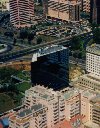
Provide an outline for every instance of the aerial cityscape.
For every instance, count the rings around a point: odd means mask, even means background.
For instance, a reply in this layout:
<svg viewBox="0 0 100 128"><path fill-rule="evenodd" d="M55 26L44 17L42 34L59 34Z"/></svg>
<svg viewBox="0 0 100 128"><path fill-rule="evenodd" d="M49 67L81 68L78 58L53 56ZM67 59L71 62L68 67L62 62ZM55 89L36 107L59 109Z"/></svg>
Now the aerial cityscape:
<svg viewBox="0 0 100 128"><path fill-rule="evenodd" d="M0 0L0 128L100 128L100 0Z"/></svg>

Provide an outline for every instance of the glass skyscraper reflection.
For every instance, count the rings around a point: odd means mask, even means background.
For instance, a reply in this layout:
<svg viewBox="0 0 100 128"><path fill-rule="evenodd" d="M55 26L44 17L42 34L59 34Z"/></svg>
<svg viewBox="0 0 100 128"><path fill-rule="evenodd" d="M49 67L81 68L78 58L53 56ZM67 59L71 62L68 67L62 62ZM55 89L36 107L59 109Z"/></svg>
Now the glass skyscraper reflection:
<svg viewBox="0 0 100 128"><path fill-rule="evenodd" d="M35 53L33 55L31 66L31 78L33 85L33 86L37 84L44 85L45 87L52 88L55 90L59 90L64 88L64 87L68 86L69 82L69 63L68 65L69 59L68 48L58 45L52 45L52 46L44 48L45 49L40 49Z"/></svg>

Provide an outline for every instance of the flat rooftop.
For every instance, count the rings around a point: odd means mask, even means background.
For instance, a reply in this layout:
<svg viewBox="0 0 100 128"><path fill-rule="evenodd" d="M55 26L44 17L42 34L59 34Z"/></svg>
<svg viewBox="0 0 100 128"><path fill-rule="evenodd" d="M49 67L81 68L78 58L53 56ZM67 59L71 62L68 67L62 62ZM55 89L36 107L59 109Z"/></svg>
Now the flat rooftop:
<svg viewBox="0 0 100 128"><path fill-rule="evenodd" d="M66 100L70 99L70 98L75 96L79 94L79 90L77 89L72 89L74 90L67 91L63 93L64 99Z"/></svg>
<svg viewBox="0 0 100 128"><path fill-rule="evenodd" d="M100 44L92 44L92 45L87 47L86 50L87 52L92 53L98 55L100 55Z"/></svg>
<svg viewBox="0 0 100 128"><path fill-rule="evenodd" d="M100 94L90 100L91 103L95 104L95 105L100 107Z"/></svg>
<svg viewBox="0 0 100 128"><path fill-rule="evenodd" d="M46 100L51 100L56 98L57 94L58 93L52 90L54 89L50 89L43 87L45 86L36 85L38 86L31 87L30 89L26 90L25 94L26 96L31 95L34 97L39 97Z"/></svg>
<svg viewBox="0 0 100 128"><path fill-rule="evenodd" d="M96 124L92 122L89 121L84 124L87 128L100 128L99 125Z"/></svg>
<svg viewBox="0 0 100 128"><path fill-rule="evenodd" d="M34 62L34 56L35 58L38 57L46 55L57 52L57 51L61 51L62 50L67 49L67 48L61 45L53 45L43 48L39 49L38 51L33 54L32 62Z"/></svg>
<svg viewBox="0 0 100 128"><path fill-rule="evenodd" d="M17 115L17 116L22 118L34 112L41 110L41 109L45 107L41 104L37 104L28 109L24 109L20 111Z"/></svg>
<svg viewBox="0 0 100 128"><path fill-rule="evenodd" d="M96 76L95 75L90 73L91 74L86 74L81 76L81 78L83 78L95 83L99 86L100 86L100 79Z"/></svg>

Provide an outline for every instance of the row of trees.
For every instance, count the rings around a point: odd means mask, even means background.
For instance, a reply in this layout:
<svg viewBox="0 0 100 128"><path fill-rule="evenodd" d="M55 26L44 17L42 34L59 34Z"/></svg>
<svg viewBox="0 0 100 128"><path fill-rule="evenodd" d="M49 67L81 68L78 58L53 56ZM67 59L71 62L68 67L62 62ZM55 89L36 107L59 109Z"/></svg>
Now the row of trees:
<svg viewBox="0 0 100 128"><path fill-rule="evenodd" d="M11 68L3 67L5 68L0 68L0 82L1 84L5 83L9 83L11 78L11 75L16 75L19 71L15 69Z"/></svg>

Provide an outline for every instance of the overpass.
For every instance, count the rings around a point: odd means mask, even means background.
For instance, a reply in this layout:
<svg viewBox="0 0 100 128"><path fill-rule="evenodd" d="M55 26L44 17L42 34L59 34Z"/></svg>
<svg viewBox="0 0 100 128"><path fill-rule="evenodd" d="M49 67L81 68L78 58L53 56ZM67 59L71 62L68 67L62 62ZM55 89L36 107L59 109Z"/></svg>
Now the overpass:
<svg viewBox="0 0 100 128"><path fill-rule="evenodd" d="M10 60L15 60L15 59L29 54L33 53L40 48L42 48L53 44L57 44L62 45L66 44L66 42L71 40L74 36L78 36L80 36L76 34L73 36L70 36L56 40L49 42L44 43L35 45L36 46L31 46L27 48L22 49L24 50L14 51L9 53L3 54L5 55L0 55L0 62L6 62ZM81 36L85 34L90 34L91 32L87 33L81 34L79 35Z"/></svg>

